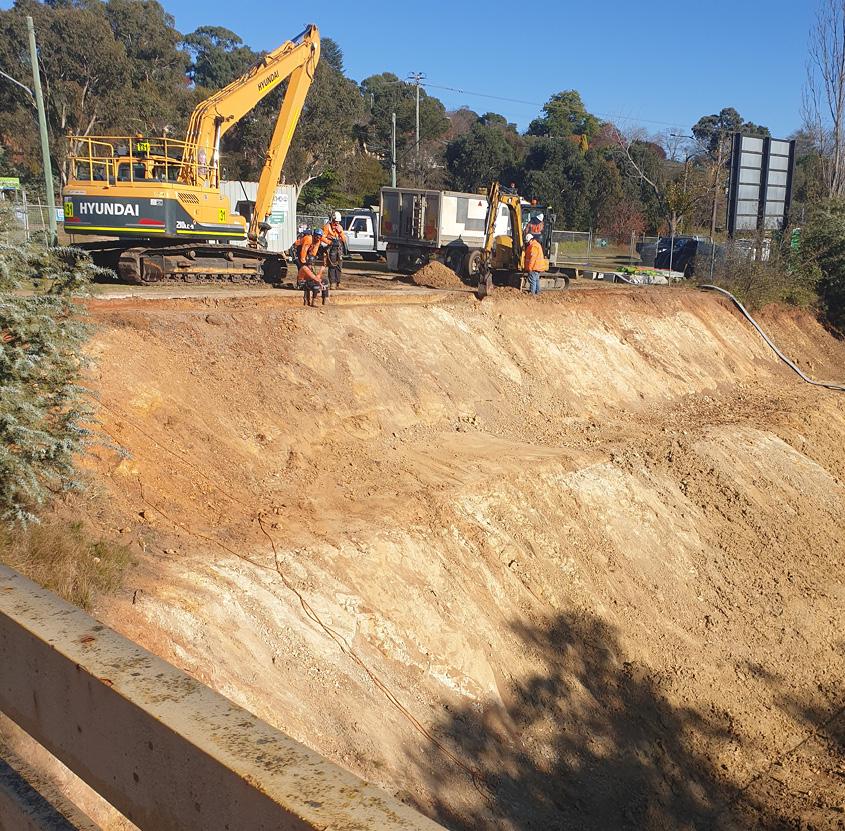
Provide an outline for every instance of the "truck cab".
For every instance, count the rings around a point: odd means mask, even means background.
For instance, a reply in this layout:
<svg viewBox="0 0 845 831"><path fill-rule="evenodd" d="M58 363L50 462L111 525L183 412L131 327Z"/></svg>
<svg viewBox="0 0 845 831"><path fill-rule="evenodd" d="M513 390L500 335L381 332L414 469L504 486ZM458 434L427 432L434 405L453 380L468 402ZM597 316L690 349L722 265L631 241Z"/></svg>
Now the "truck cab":
<svg viewBox="0 0 845 831"><path fill-rule="evenodd" d="M342 216L341 223L346 232L348 253L353 254L359 254L366 260L376 260L385 254L387 247L387 242L379 237L379 221L377 212L371 209L362 209L352 211Z"/></svg>

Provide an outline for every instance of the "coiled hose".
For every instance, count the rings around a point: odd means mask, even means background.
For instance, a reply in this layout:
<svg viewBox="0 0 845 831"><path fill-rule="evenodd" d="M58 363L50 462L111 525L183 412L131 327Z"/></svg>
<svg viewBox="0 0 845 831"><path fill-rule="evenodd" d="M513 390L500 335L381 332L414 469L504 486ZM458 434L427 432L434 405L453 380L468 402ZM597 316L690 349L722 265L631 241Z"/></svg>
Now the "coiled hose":
<svg viewBox="0 0 845 831"><path fill-rule="evenodd" d="M757 331L769 346L782 361L794 371L806 382L812 385L838 391L845 392L845 385L817 381L808 376L790 359L777 347L739 300L732 294L723 288L713 285L700 285L700 289L708 291L715 291L729 298Z"/></svg>

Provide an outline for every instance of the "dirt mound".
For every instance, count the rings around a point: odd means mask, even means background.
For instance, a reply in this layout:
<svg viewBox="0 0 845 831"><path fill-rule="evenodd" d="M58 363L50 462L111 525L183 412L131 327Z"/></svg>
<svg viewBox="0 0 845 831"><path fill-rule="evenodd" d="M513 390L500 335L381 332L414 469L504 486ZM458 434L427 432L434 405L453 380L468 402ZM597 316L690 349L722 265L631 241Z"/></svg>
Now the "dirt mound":
<svg viewBox="0 0 845 831"><path fill-rule="evenodd" d="M452 300L426 305L328 307L322 316L244 299L210 321L207 306L91 306L101 327L93 346L103 426L128 455L100 449L91 466L105 497L93 520L131 542L139 563L121 596L99 611L108 622L320 752L411 802L452 829L627 828L838 828L845 799L841 752L845 614L845 415L842 396L803 385L776 360L749 326L721 299L684 290L569 292L539 305L497 293L482 304ZM825 356L824 370L845 366L845 352L809 316L767 312L772 334Z"/></svg>
<svg viewBox="0 0 845 831"><path fill-rule="evenodd" d="M467 287L454 271L447 266L436 261L432 261L411 275L412 282L419 286L438 289L463 289Z"/></svg>

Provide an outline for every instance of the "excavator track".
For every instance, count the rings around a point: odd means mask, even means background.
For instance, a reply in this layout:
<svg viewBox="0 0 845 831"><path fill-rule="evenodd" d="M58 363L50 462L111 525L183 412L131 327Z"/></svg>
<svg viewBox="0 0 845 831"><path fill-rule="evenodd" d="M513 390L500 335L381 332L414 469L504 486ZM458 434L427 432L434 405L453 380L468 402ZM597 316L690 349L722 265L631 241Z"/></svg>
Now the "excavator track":
<svg viewBox="0 0 845 831"><path fill-rule="evenodd" d="M202 244L180 244L160 246L137 246L127 247L113 244L85 245L95 263L114 270L122 282L138 285L183 285L198 284L253 285L267 283L278 285L284 281L288 269L283 254L237 246Z"/></svg>

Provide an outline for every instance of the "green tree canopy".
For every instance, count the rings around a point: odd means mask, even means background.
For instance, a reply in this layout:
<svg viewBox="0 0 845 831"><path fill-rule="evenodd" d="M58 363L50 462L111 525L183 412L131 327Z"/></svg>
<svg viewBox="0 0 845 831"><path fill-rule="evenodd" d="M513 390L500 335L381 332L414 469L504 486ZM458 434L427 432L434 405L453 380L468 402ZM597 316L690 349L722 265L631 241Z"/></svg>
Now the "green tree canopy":
<svg viewBox="0 0 845 831"><path fill-rule="evenodd" d="M474 192L483 186L488 186L493 179L511 179L516 159L515 147L505 138L501 125L488 125L479 120L468 132L448 144L445 155L451 186L458 190Z"/></svg>
<svg viewBox="0 0 845 831"><path fill-rule="evenodd" d="M212 90L224 88L232 81L246 72L259 58L260 54L245 46L241 38L229 29L219 26L202 26L184 37L183 46L191 57L188 75L197 86Z"/></svg>
<svg viewBox="0 0 845 831"><path fill-rule="evenodd" d="M565 137L575 135L584 135L591 138L598 132L601 122L597 117L588 113L579 93L573 90L555 93L543 107L543 115L533 120L528 129L528 134L538 136Z"/></svg>
<svg viewBox="0 0 845 831"><path fill-rule="evenodd" d="M741 132L748 135L766 137L770 135L768 128L744 120L735 108L724 108L717 114L704 116L692 127L692 133L698 141L710 155L715 155L718 149L720 139L734 132Z"/></svg>

